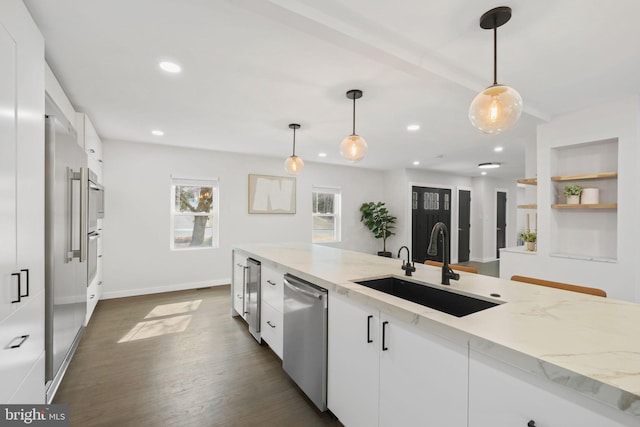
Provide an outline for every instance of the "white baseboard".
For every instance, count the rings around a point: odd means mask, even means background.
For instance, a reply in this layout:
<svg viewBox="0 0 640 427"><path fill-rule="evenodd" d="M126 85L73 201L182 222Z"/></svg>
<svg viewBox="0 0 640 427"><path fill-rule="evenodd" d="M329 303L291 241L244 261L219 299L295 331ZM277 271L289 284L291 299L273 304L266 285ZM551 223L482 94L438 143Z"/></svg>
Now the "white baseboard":
<svg viewBox="0 0 640 427"><path fill-rule="evenodd" d="M192 289L215 286L226 285L231 283L231 279L228 278L199 282L184 283L164 286L148 287L116 291L108 291L105 289L100 299L109 299L126 297L168 292Z"/></svg>

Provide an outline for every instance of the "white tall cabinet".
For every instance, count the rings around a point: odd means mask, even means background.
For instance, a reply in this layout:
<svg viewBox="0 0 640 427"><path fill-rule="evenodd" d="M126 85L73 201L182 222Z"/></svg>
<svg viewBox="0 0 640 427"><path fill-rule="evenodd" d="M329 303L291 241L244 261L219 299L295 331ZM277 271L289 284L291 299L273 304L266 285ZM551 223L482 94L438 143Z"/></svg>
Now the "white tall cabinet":
<svg viewBox="0 0 640 427"><path fill-rule="evenodd" d="M102 153L102 142L94 126L87 115L83 113L76 113L75 121L75 125L78 137L78 144L84 149L87 154L88 164L89 169L96 174L98 183L102 185L103 168ZM103 219L97 219L98 247L97 272L94 279L87 287L87 311L84 325L88 325L95 308L103 293L103 261L102 250L103 228Z"/></svg>
<svg viewBox="0 0 640 427"><path fill-rule="evenodd" d="M44 380L44 84L44 40L21 0L3 0L0 4L0 115L0 228L0 379L0 403L45 403Z"/></svg>

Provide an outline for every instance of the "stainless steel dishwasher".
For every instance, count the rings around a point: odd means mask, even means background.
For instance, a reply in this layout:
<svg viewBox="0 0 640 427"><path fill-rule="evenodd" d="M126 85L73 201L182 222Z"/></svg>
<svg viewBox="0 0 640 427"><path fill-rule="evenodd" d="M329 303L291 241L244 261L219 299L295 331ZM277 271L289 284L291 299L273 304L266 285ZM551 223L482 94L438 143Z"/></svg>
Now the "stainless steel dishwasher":
<svg viewBox="0 0 640 427"><path fill-rule="evenodd" d="M325 289L289 274L284 275L284 328L283 369L315 405L322 411L327 410L327 321L328 293Z"/></svg>

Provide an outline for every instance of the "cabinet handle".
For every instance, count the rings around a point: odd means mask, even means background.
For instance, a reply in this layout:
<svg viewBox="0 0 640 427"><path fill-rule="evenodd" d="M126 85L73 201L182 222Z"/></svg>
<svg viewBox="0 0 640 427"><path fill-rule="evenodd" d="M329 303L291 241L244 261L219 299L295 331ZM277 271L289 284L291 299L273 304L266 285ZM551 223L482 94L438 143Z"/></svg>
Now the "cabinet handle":
<svg viewBox="0 0 640 427"><path fill-rule="evenodd" d="M242 300L243 298L241 294L236 294L236 296L237 298Z"/></svg>
<svg viewBox="0 0 640 427"><path fill-rule="evenodd" d="M268 321L266 322L271 328L275 328L277 327L270 322L272 321Z"/></svg>
<svg viewBox="0 0 640 427"><path fill-rule="evenodd" d="M367 318L367 343L372 343L373 341L370 334L371 319L373 319L373 316L371 315L370 314Z"/></svg>
<svg viewBox="0 0 640 427"><path fill-rule="evenodd" d="M13 273L10 275L15 276L17 276L18 279L17 284L18 291L17 294L17 300L12 300L11 303L20 303L21 301L21 273Z"/></svg>
<svg viewBox="0 0 640 427"><path fill-rule="evenodd" d="M386 347L386 327L389 322L388 321L384 321L382 325L382 351L387 351L388 349L388 347Z"/></svg>
<svg viewBox="0 0 640 427"><path fill-rule="evenodd" d="M98 159L99 164L100 163L103 163L103 160L102 159Z"/></svg>
<svg viewBox="0 0 640 427"><path fill-rule="evenodd" d="M24 272L26 272L26 294L24 295L20 295L20 297L28 297L29 295L29 288L30 282L29 273L29 269L22 269L19 271Z"/></svg>
<svg viewBox="0 0 640 427"><path fill-rule="evenodd" d="M536 427L536 424L534 420L530 420L527 424L527 427Z"/></svg>
<svg viewBox="0 0 640 427"><path fill-rule="evenodd" d="M94 299L95 298L95 294L92 294L90 297L90 299Z"/></svg>
<svg viewBox="0 0 640 427"><path fill-rule="evenodd" d="M95 149L91 148L90 150L89 148L89 152L93 154L94 152L95 154Z"/></svg>
<svg viewBox="0 0 640 427"><path fill-rule="evenodd" d="M104 283L101 281L100 281L98 282L98 286L100 286Z"/></svg>
<svg viewBox="0 0 640 427"><path fill-rule="evenodd" d="M267 284L268 283L273 286L276 286L276 283L270 280L267 280Z"/></svg>
<svg viewBox="0 0 640 427"><path fill-rule="evenodd" d="M20 339L19 343L11 345L9 348L12 349L18 348L22 346L27 339L28 339L30 335L26 334L28 335L22 335L21 337L17 337L16 339L18 338Z"/></svg>

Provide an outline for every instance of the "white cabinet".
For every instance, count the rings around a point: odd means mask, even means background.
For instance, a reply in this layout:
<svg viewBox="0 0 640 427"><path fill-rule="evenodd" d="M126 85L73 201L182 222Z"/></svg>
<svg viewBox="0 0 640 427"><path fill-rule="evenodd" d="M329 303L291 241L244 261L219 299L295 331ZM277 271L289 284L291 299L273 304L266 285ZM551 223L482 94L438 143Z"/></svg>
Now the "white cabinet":
<svg viewBox="0 0 640 427"><path fill-rule="evenodd" d="M638 426L638 420L631 416L580 395L572 390L525 372L475 351L471 351L469 367L469 427L517 427L521 426L550 427L578 426L585 427L609 427Z"/></svg>
<svg viewBox="0 0 640 427"><path fill-rule="evenodd" d="M33 369L44 349L44 100L44 41L23 3L19 0L3 0L0 4L0 122L0 233L0 376L0 402L6 402L20 390L22 400L27 393L31 403L44 403L44 373L39 378L40 387L20 387L30 377L29 384L35 384Z"/></svg>
<svg viewBox="0 0 640 427"><path fill-rule="evenodd" d="M329 301L329 352L328 407L346 427L359 426L387 426L410 425L459 426L467 426L467 411L468 361L466 344L455 343L416 328L389 315L348 300L341 296L330 292Z"/></svg>
<svg viewBox="0 0 640 427"><path fill-rule="evenodd" d="M285 272L275 267L270 266L263 262L261 268L261 337L282 360L283 354L283 312L284 290L284 276Z"/></svg>
<svg viewBox="0 0 640 427"><path fill-rule="evenodd" d="M102 184L102 172L103 168L102 149L102 142L88 116L83 113L76 113L76 128L78 136L78 144L85 149L88 157L88 166L98 177L98 182Z"/></svg>
<svg viewBox="0 0 640 427"><path fill-rule="evenodd" d="M239 315L245 318L245 307L244 303L246 287L247 257L233 250L233 270L231 291L233 315Z"/></svg>

